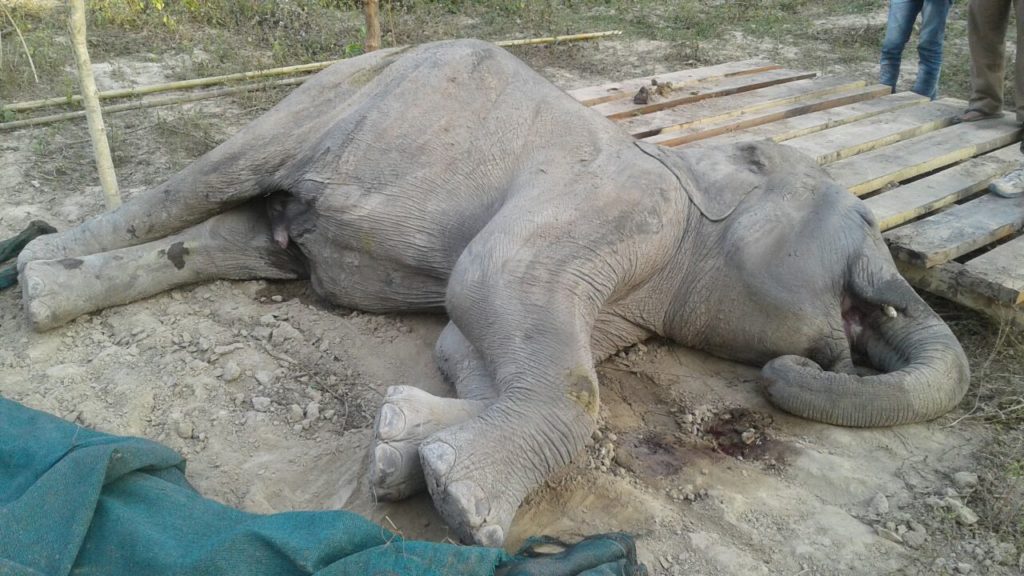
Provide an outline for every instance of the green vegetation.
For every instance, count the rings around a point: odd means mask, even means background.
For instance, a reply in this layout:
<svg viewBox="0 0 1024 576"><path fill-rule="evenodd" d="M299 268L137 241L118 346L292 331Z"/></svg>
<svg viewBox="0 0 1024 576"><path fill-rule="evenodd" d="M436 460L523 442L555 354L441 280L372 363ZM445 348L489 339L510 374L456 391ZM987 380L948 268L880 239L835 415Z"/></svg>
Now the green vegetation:
<svg viewBox="0 0 1024 576"><path fill-rule="evenodd" d="M884 6L865 0L749 0L745 1L669 0L381 0L381 15L384 45L408 44L455 37L475 37L494 40L612 29L624 29L624 41L657 41L667 43L666 60L689 65L762 55L783 64L832 71L853 65L861 74L873 75L884 25ZM359 54L364 34L362 16L355 0L95 0L90 3L90 48L96 60L128 55L190 53L201 51L206 57L176 72L177 77L194 77L339 58ZM42 83L35 85L24 52L9 29L5 31L0 69L0 101L73 92L75 82L68 68L69 52L62 5L22 0L9 9L25 38ZM963 8L957 5L951 15L943 95L966 97L967 65ZM564 57L572 58L574 49L564 49ZM915 49L912 38L907 55Z"/></svg>

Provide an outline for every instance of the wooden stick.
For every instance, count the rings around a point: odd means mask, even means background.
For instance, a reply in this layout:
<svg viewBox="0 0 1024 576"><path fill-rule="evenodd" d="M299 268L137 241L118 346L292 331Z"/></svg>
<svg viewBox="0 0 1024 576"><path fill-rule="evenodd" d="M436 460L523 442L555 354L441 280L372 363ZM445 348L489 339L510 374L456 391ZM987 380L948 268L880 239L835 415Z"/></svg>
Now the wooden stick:
<svg viewBox="0 0 1024 576"><path fill-rule="evenodd" d="M40 81L37 74L36 69L26 42L20 30L7 9L3 7L3 10L9 21L11 22L12 26L19 38L28 61L36 83L38 84Z"/></svg>
<svg viewBox="0 0 1024 576"><path fill-rule="evenodd" d="M379 18L379 0L363 0L366 26L366 38L364 48L367 53L380 49L381 39L381 32Z"/></svg>
<svg viewBox="0 0 1024 576"><path fill-rule="evenodd" d="M276 81L245 85L161 98L154 98L110 106L102 108L102 113L111 113L129 110L142 109L196 101L262 89L269 87L301 84L310 77L305 77L281 79ZM85 117L85 111L70 112L15 121L0 123L0 131L11 130L32 126Z"/></svg>
<svg viewBox="0 0 1024 576"><path fill-rule="evenodd" d="M99 99L123 98L207 86L241 80L249 80L268 77L303 73L322 70L340 60L327 61L258 71L253 71L139 87L98 92ZM498 41L496 45L504 47L511 46L544 44L586 40L622 34L622 30L611 31L519 40ZM74 95L69 97L57 97L11 104L0 107L0 112L21 112L41 108L82 102L81 96Z"/></svg>
<svg viewBox="0 0 1024 576"><path fill-rule="evenodd" d="M146 86L105 91L97 93L100 99L106 99L143 96L149 94L208 86L242 80L247 80L284 75L297 74L321 70L338 61L328 61L257 71L253 71ZM0 111L20 112L40 108L66 104L78 103L83 100L79 94L68 97L58 97L12 104L3 107Z"/></svg>
<svg viewBox="0 0 1024 576"><path fill-rule="evenodd" d="M71 8L69 26L79 74L79 80L84 102L85 112L93 145L95 158L101 184L106 200L107 209L111 210L121 205L121 200L97 93L86 42L86 25L84 0L69 0Z"/></svg>
<svg viewBox="0 0 1024 576"><path fill-rule="evenodd" d="M528 39L499 41L494 44L504 47L529 45L556 44L564 42L569 42L587 40L623 34L621 30L612 30L603 32L585 33L562 36L545 37Z"/></svg>

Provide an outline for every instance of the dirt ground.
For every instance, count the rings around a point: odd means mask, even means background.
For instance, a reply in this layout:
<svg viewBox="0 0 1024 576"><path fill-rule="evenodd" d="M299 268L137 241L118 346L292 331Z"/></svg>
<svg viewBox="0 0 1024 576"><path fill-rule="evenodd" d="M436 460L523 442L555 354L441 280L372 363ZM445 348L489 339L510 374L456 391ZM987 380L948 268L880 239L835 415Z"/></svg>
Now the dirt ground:
<svg viewBox="0 0 1024 576"><path fill-rule="evenodd" d="M994 430L952 414L925 424L873 430L844 429L794 418L771 408L760 392L756 371L660 341L627 350L600 366L603 423L595 444L570 467L531 495L515 519L509 544L512 550L527 536L543 533L567 538L621 529L637 535L642 560L657 575L1020 574L1024 551L990 533L971 508L978 481L978 451L990 441ZM24 321L17 289L0 294L0 394L100 430L147 437L167 444L188 457L188 477L204 495L256 513L340 507L363 514L408 537L443 541L449 534L425 495L395 504L373 502L365 478L372 419L388 385L415 385L436 394L452 394L434 366L431 348L445 321L439 317L370 315L325 305L302 283L218 282L179 290L88 316L42 335L31 332ZM32 219L44 219L62 230L104 209L93 180L85 123L0 133L0 237L12 236ZM241 100L218 100L177 107L122 114L110 118L122 186L126 197L158 182L256 116L266 106ZM180 60L142 56L97 65L101 88L155 83L169 76ZM614 60L635 74L664 72L651 64L665 46L611 41L588 46L588 58ZM557 53L540 50L529 61L559 85L570 88L616 79L558 65Z"/></svg>

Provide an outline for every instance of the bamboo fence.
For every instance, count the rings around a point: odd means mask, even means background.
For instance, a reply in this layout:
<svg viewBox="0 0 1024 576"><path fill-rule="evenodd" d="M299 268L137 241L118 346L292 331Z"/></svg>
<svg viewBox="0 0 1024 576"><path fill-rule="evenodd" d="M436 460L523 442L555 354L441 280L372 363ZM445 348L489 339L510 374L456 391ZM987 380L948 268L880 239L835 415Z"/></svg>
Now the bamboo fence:
<svg viewBox="0 0 1024 576"><path fill-rule="evenodd" d="M107 113L170 105L230 95L272 87L300 84L310 77L310 73L319 71L339 61L332 60L320 62L171 82L147 86L104 91L96 93L99 100L140 97L166 92L187 90L240 81L270 78L289 75L308 74L304 76L276 81L256 83L165 98L152 98L101 108L102 112ZM499 41L494 44L504 47L555 44L596 39L622 34L619 30L546 37ZM0 107L0 113L21 113L48 107L80 104L84 100L80 94L66 97L56 97L10 104ZM0 131L9 130L78 118L86 115L82 110L4 122L0 122Z"/></svg>

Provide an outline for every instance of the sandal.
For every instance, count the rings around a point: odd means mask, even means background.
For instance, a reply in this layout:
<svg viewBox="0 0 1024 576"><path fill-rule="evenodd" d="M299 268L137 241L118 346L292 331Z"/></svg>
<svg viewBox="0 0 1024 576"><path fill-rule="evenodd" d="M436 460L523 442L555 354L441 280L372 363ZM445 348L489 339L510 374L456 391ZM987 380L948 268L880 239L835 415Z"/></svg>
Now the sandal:
<svg viewBox="0 0 1024 576"><path fill-rule="evenodd" d="M954 118L954 123L961 123L974 122L987 119L1003 117L1003 112L991 113L986 113L982 111L974 109L968 109L968 110Z"/></svg>

